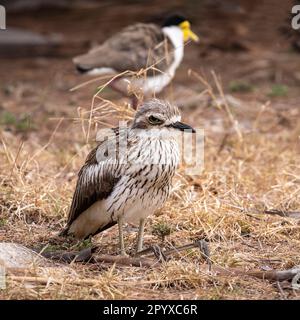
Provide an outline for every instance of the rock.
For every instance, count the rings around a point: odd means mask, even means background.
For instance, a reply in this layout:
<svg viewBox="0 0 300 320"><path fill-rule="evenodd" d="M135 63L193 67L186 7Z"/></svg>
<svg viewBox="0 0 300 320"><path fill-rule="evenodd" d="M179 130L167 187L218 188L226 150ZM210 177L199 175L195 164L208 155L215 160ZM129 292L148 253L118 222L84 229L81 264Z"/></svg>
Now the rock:
<svg viewBox="0 0 300 320"><path fill-rule="evenodd" d="M38 33L27 30L16 28L9 27L9 28L0 33L0 56L7 57L34 56L49 55L53 55L57 51L59 46L62 42L62 37L56 34L45 36Z"/></svg>
<svg viewBox="0 0 300 320"><path fill-rule="evenodd" d="M3 4L9 11L14 12L22 11L27 10L37 10L43 8L64 8L71 4L71 1L65 0L59 0L61 1L55 0L52 1L48 0L5 0Z"/></svg>
<svg viewBox="0 0 300 320"><path fill-rule="evenodd" d="M103 6L102 1L92 0L75 0L77 1L71 0L4 0L0 2L2 3L9 12L17 12L32 11L52 9L63 10L70 9L93 8L97 8Z"/></svg>
<svg viewBox="0 0 300 320"><path fill-rule="evenodd" d="M30 289L38 287L42 284L48 285L50 282L61 283L66 279L73 279L74 281L78 278L78 274L70 266L52 261L43 257L34 251L23 246L23 245L12 243L0 243L0 287L1 289L1 284L5 286L6 280L6 276L12 277L13 281L20 281L24 287ZM3 270L4 272L4 282L3 282Z"/></svg>
<svg viewBox="0 0 300 320"><path fill-rule="evenodd" d="M19 269L26 268L34 266L43 267L48 267L53 266L52 262L44 258L34 251L27 248L22 245L13 243L0 243L0 265L8 269L12 268L15 269Z"/></svg>
<svg viewBox="0 0 300 320"><path fill-rule="evenodd" d="M10 45L39 45L43 45L47 43L47 41L45 37L37 33L16 28L10 28L5 31L0 33L0 42L1 46Z"/></svg>

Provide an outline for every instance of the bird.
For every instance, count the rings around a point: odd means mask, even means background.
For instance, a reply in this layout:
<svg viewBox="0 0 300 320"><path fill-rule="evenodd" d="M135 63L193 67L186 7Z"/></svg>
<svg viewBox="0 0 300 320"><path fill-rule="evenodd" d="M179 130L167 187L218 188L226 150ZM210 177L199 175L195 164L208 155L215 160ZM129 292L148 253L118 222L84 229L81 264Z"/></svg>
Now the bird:
<svg viewBox="0 0 300 320"><path fill-rule="evenodd" d="M86 239L113 226L118 223L120 254L126 255L123 233L123 223L129 223L139 225L136 248L136 252L143 250L143 240L145 221L147 217L163 206L170 193L172 185L172 179L178 166L180 158L180 152L177 135L181 131L196 132L192 127L181 122L181 117L178 107L166 101L157 99L152 99L142 104L129 127L114 127L88 155L84 164L79 172L76 186L69 212L66 226L61 234L66 236L71 235L77 239Z"/></svg>
<svg viewBox="0 0 300 320"><path fill-rule="evenodd" d="M128 26L85 54L76 56L73 61L79 73L93 75L113 75L113 80L109 81L109 85L115 90L132 99L132 105L135 110L139 102L136 92L140 91L146 96L161 92L171 81L175 75L176 70L181 63L184 55L184 43L191 39L197 43L200 39L191 29L191 24L184 16L178 15L172 15L165 20L162 26L151 23L139 23ZM142 76L130 77L123 74L129 71L137 73L143 69Z"/></svg>

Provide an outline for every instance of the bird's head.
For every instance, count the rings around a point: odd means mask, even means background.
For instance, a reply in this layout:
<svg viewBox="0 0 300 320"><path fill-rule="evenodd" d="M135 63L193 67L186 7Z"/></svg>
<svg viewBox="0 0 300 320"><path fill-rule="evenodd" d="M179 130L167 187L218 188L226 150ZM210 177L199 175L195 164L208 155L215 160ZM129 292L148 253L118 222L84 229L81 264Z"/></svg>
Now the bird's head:
<svg viewBox="0 0 300 320"><path fill-rule="evenodd" d="M166 19L163 25L163 27L169 27L174 26L178 27L182 30L183 34L183 37L185 42L191 39L192 40L196 42L200 41L199 40L198 36L191 30L191 25L189 21L184 17L180 15L172 15Z"/></svg>
<svg viewBox="0 0 300 320"><path fill-rule="evenodd" d="M141 129L153 132L155 128L155 130L159 130L160 132L171 133L175 131L180 131L195 132L195 130L190 126L181 122L181 116L179 111L176 106L172 105L168 102L157 99L152 99L141 106L137 112L135 116L132 128L135 129Z"/></svg>

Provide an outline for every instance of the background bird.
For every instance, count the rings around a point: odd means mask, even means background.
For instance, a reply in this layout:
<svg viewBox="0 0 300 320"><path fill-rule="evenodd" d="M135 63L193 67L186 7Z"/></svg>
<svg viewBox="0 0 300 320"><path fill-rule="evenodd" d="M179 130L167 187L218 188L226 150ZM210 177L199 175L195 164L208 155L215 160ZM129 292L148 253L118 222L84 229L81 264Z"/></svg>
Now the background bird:
<svg viewBox="0 0 300 320"><path fill-rule="evenodd" d="M168 85L174 76L176 70L182 61L184 53L184 42L191 40L198 41L197 35L191 31L190 22L184 17L177 15L173 15L166 20L162 27L154 24L137 23L124 29L107 40L101 45L91 50L86 54L75 57L73 61L78 71L92 75L96 75L111 74L115 76L128 71L139 72L141 69L146 70L140 77L131 77L129 82L128 77L121 76L116 78L109 84L112 88L120 92L124 95L132 97L132 104L135 109L138 103L136 92L141 91L145 95L149 95L159 93L164 87Z"/></svg>
<svg viewBox="0 0 300 320"><path fill-rule="evenodd" d="M139 252L142 248L145 219L157 209L163 206L169 195L173 176L179 161L179 149L176 139L178 130L188 130L195 133L193 128L181 122L178 108L165 101L154 99L142 105L136 114L132 125L127 129L114 129L113 134L97 146L88 156L84 165L80 170L76 187L69 213L68 222L63 234L73 234L76 238L83 239L96 234L118 223L119 229L119 237L121 254L125 254L125 250L122 227L124 222L139 223L138 239L136 248Z"/></svg>

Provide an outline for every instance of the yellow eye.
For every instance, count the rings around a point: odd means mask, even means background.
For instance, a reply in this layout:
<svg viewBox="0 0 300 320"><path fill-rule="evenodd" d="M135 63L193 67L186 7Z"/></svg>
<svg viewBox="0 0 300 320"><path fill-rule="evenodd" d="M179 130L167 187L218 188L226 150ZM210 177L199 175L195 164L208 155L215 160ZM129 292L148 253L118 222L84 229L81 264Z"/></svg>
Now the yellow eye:
<svg viewBox="0 0 300 320"><path fill-rule="evenodd" d="M163 120L160 119L156 117L151 115L152 116L149 116L148 120L150 124L155 125L159 125L163 123Z"/></svg>

